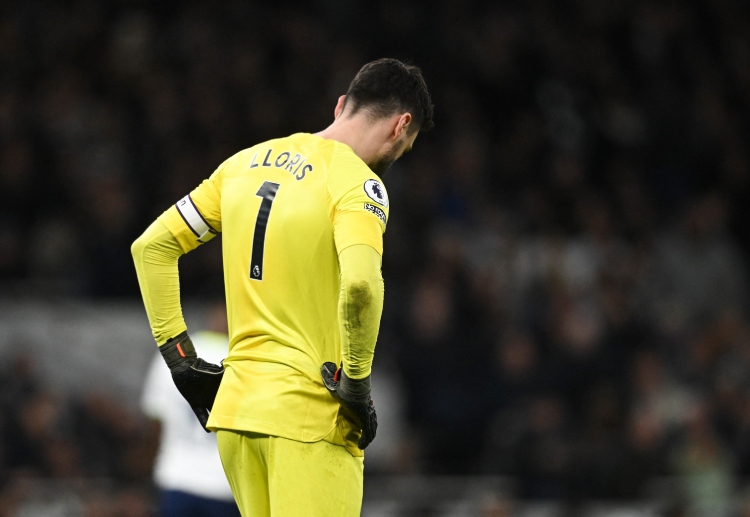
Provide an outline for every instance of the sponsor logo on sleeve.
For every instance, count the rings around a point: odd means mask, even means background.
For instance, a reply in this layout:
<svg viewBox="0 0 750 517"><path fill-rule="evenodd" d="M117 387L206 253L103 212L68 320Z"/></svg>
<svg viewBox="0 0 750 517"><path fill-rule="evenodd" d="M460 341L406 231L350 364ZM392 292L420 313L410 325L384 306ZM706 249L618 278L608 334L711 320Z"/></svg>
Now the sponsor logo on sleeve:
<svg viewBox="0 0 750 517"><path fill-rule="evenodd" d="M365 203L364 206L365 209L380 218L384 225L387 223L386 216L382 209L376 206L369 203Z"/></svg>
<svg viewBox="0 0 750 517"><path fill-rule="evenodd" d="M364 184L364 189L369 198L370 198L377 203L385 207L388 207L388 197L385 189L381 183L373 179L368 179Z"/></svg>

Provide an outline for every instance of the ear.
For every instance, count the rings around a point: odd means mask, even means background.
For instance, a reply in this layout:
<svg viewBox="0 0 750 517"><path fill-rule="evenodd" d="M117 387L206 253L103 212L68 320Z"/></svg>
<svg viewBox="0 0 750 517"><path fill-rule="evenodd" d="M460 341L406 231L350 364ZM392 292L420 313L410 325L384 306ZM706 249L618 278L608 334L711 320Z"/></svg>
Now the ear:
<svg viewBox="0 0 750 517"><path fill-rule="evenodd" d="M412 121L412 117L410 113L407 112L399 116L395 125L393 134L394 140L401 136L402 133L407 131Z"/></svg>
<svg viewBox="0 0 750 517"><path fill-rule="evenodd" d="M343 111L346 98L346 95L343 95L339 97L337 104L334 111L334 118L337 119Z"/></svg>

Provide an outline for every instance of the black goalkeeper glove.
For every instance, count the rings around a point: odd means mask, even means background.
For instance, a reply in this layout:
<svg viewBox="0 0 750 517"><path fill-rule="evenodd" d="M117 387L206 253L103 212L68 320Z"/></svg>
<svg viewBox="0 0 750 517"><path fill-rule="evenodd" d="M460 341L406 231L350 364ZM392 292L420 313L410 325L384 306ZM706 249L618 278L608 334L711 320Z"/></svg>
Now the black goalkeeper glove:
<svg viewBox="0 0 750 517"><path fill-rule="evenodd" d="M343 368L337 369L335 363L327 362L320 367L324 385L361 430L362 434L357 446L363 450L374 440L377 429L377 417L373 401L370 395L370 376L360 380L350 379L345 374Z"/></svg>
<svg viewBox="0 0 750 517"><path fill-rule="evenodd" d="M198 358L195 349L187 332L183 332L158 348L170 369L174 383L179 391L189 404L205 431L210 433L206 426L224 371L223 367Z"/></svg>

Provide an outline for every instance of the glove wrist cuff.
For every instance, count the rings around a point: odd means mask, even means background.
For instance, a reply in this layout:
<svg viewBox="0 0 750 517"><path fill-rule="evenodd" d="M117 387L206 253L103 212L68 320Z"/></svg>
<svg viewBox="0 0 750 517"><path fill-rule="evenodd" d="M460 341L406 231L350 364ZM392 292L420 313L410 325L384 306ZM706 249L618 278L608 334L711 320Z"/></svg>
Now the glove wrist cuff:
<svg viewBox="0 0 750 517"><path fill-rule="evenodd" d="M352 400L361 400L368 401L371 393L371 374L362 379L352 379L347 376L342 368L340 372L340 377L338 391L341 394L346 398Z"/></svg>
<svg viewBox="0 0 750 517"><path fill-rule="evenodd" d="M197 358L197 354L191 340L186 331L169 340L163 345L158 348L168 367L173 371L192 359Z"/></svg>

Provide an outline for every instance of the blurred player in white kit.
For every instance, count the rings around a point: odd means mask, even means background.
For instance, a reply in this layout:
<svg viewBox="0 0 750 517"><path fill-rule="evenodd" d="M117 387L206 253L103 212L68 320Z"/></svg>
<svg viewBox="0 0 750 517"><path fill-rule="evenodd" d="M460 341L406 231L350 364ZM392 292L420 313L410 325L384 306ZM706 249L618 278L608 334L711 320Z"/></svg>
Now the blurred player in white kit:
<svg viewBox="0 0 750 517"><path fill-rule="evenodd" d="M169 369L165 368L161 354L157 351L147 373L141 404L145 415L162 422L161 441L154 471L154 480L160 490L159 517L225 517L240 516L220 460L215 433L208 433L203 429L189 405L178 391L172 380ZM200 331L191 335L196 350L208 361L218 364L227 356L229 340L225 333L213 331ZM222 306L212 312L210 327L216 330L223 330L226 313Z"/></svg>

